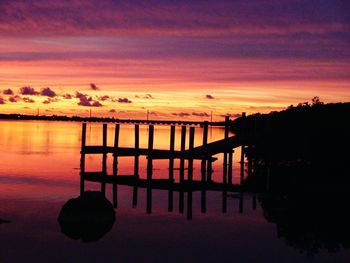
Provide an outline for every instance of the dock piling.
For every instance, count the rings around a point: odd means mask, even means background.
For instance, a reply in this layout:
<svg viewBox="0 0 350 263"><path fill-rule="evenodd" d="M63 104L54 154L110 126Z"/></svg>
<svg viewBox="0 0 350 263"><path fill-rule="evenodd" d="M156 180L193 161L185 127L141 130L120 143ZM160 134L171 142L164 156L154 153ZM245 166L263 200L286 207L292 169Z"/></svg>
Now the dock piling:
<svg viewBox="0 0 350 263"><path fill-rule="evenodd" d="M193 155L192 150L193 152L194 145L195 127L190 127L189 142L189 152L190 156L188 160L188 180L191 184L193 177L193 158L191 158Z"/></svg>
<svg viewBox="0 0 350 263"><path fill-rule="evenodd" d="M139 124L135 124L134 128L135 138L133 147L119 147L120 124L115 124L114 147L107 146L107 124L103 123L102 145L86 145L86 133L87 123L82 123L81 154L80 166L81 170L81 195L84 191L84 181L87 180L101 182L101 191L105 194L107 183L113 183L113 206L117 208L117 184L134 185L133 194L132 206L137 207L138 187L147 187L147 202L146 209L149 214L152 210L152 189L168 189L168 211L173 211L174 207L174 192L179 191L179 209L180 213L184 213L185 203L185 194L187 194L187 214L188 218L192 218L192 195L193 191L201 191L201 212L206 212L206 191L215 189L216 190L221 189L225 191L223 197L223 213L227 211L227 191L231 192L234 188L243 191L243 188L238 185L233 185L232 179L234 148L242 147L241 160L241 183L243 182L244 176L244 163L245 153L248 158L248 163L251 171L254 164L254 158L249 162L250 150L251 152L255 144L249 144L245 137L229 136L229 128L230 120L226 116L225 123L221 121L221 126L225 126L225 130L224 139L208 143L208 122L203 122L203 145L194 147L195 135L195 127L189 127L188 149L186 149L187 139L186 141L187 126L181 126L181 136L180 149L175 150L176 124L171 124L170 129L170 140L169 150L158 149L154 149L154 125L148 125L148 148L140 148L140 131ZM169 159L169 179L153 179L153 159ZM118 178L118 158L124 156L134 157L134 171L133 175L126 175ZM85 172L85 159L87 154L97 154L102 155L102 172ZM223 166L223 179L222 183L212 181L212 163L218 159L213 156L224 153ZM147 175L146 179L140 179L139 170L139 166L140 156L146 156L147 160ZM201 160L201 178L197 180L193 178L194 160ZM107 157L109 153L113 153L113 176L107 176ZM179 159L180 163L179 174L180 182L174 181L175 159ZM188 162L188 174L185 182L185 165L186 159ZM239 210L243 209L241 202Z"/></svg>
<svg viewBox="0 0 350 263"><path fill-rule="evenodd" d="M227 184L227 180L228 158L228 151L227 147L228 143L227 143L226 143L224 151L223 164L223 183L226 184ZM224 135L225 141L229 142L228 141L229 135L229 116L225 116L225 130Z"/></svg>
<svg viewBox="0 0 350 263"><path fill-rule="evenodd" d="M116 124L115 127L114 145L113 154L113 176L117 176L118 160L118 155L119 139L119 135L120 125L118 124Z"/></svg>
<svg viewBox="0 0 350 263"><path fill-rule="evenodd" d="M173 182L174 180L174 159L173 157L175 145L175 126L172 125L170 128L170 145L169 149L170 153L169 164L169 181Z"/></svg>
<svg viewBox="0 0 350 263"><path fill-rule="evenodd" d="M86 123L83 123L82 126L82 138L81 151L80 168L80 194L82 195L84 192L84 182L85 164L85 155L86 137Z"/></svg>
<svg viewBox="0 0 350 263"><path fill-rule="evenodd" d="M181 154L183 154L185 150L186 140L186 126L182 126L181 129L181 147L180 145ZM180 162L180 182L183 183L184 181L184 172L185 160L182 155Z"/></svg>
<svg viewBox="0 0 350 263"><path fill-rule="evenodd" d="M234 150L230 150L229 153L228 162L229 160L228 169L228 184L231 185L232 185L233 173L233 156Z"/></svg>
<svg viewBox="0 0 350 263"><path fill-rule="evenodd" d="M202 144L205 145L207 145L208 139L208 123L206 120L203 124L203 140ZM206 159L202 159L201 164L201 178L203 182L206 180L206 164L207 160Z"/></svg>
<svg viewBox="0 0 350 263"><path fill-rule="evenodd" d="M147 168L147 178L150 182L152 180L153 166L152 153L153 149L154 131L154 127L153 125L149 125L149 129L148 144L148 151Z"/></svg>
<svg viewBox="0 0 350 263"><path fill-rule="evenodd" d="M113 159L113 177L117 178L118 164L118 155L119 137L119 133L120 125L116 123L115 128L114 142ZM116 208L117 208L118 204L117 193L117 184L114 182L112 186L113 196L113 207Z"/></svg>
<svg viewBox="0 0 350 263"><path fill-rule="evenodd" d="M243 137L243 141L241 147L241 153L240 170L240 183L242 184L244 180L244 165L245 147L245 143L246 139L247 138ZM244 112L242 112L242 118L243 122L242 127L242 134L245 134L246 128L246 113Z"/></svg>
<svg viewBox="0 0 350 263"><path fill-rule="evenodd" d="M244 162L245 148L243 144L241 147L241 154L240 169L240 183L242 184L244 180Z"/></svg>
<svg viewBox="0 0 350 263"><path fill-rule="evenodd" d="M135 140L134 145L135 149L134 164L134 174L135 178L139 178L139 157L138 153L139 149L139 125L137 124L136 123L134 128L135 130Z"/></svg>
<svg viewBox="0 0 350 263"><path fill-rule="evenodd" d="M105 122L103 125L103 147L102 164L102 176L105 177L107 176L107 125ZM106 188L106 184L104 183L102 183L101 186L101 192L105 195Z"/></svg>

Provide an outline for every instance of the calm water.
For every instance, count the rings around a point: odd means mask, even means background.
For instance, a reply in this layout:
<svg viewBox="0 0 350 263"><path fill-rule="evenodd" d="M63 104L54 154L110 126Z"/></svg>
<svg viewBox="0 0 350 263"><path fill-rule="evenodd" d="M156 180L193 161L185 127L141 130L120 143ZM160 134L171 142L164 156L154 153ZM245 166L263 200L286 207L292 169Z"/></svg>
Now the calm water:
<svg viewBox="0 0 350 263"><path fill-rule="evenodd" d="M80 159L81 123L21 121L0 121L0 219L11 221L0 225L0 262L74 262L78 261L93 262L97 261L106 262L260 262L350 262L350 251L342 248L336 254L322 250L311 257L288 245L284 238L278 238L276 225L267 221L259 204L253 210L251 194L245 194L243 200L243 213L239 212L239 196L233 193L227 197L227 213L222 213L223 194L219 192L207 192L206 213L201 213L200 193L193 192L193 220L186 220L186 213L180 214L178 208L178 195L174 192L174 212L168 212L168 191L153 190L152 213L146 215L146 189L138 189L137 207L132 207L133 187L118 186L118 208L116 208L116 219L112 228L104 237L95 242L85 243L79 240L73 240L62 233L57 218L63 205L71 198L78 196L80 191L79 164ZM169 127L156 127L154 148L165 149L169 148ZM102 129L101 124L88 124L87 144L101 144ZM120 146L132 146L134 138L132 126L121 126ZM167 161L154 161L154 178L166 178L168 173ZM119 165L119 174L130 174L133 164L133 158L121 158ZM95 155L86 157L87 169L93 171L101 169L101 159ZM221 155L214 165L213 180L221 182ZM218 128L209 131L209 140L213 141L222 138L224 131ZM147 127L141 126L140 146L147 147ZM234 182L239 183L238 162L239 150L235 154L234 173ZM113 125L108 126L108 144L113 145ZM100 189L100 184L90 182L85 184L86 190ZM141 158L140 169L141 178L146 176L145 160ZM201 145L201 130L197 129L195 145ZM199 178L199 163L195 162L194 169L194 178ZM112 200L111 186L107 184L107 197ZM177 130L176 147L179 148L179 130ZM108 160L109 173L111 171L111 156Z"/></svg>

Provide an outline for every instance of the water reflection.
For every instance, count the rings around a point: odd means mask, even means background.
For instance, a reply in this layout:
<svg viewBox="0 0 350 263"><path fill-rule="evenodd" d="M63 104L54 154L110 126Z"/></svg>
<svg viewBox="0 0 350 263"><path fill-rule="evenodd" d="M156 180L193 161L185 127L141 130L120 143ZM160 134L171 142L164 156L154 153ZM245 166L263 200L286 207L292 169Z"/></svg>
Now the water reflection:
<svg viewBox="0 0 350 263"><path fill-rule="evenodd" d="M288 245L293 247L309 255L314 255L324 248L330 252L335 252L342 248L350 248L350 214L348 213L350 197L349 193L337 193L319 194L315 193L311 194L301 193L296 194L282 194L264 195L260 196L261 205L263 209L265 218L270 222L276 224L278 238L284 239Z"/></svg>
<svg viewBox="0 0 350 263"><path fill-rule="evenodd" d="M140 183L122 184L124 174L129 174L134 172L133 158L120 158L118 175L120 182L106 182L106 196L113 205L117 220L110 229L96 242L88 244L72 240L61 233L57 219L62 206L69 198L76 197L79 193L79 140L81 125L73 123L25 123L21 122L11 123L0 122L1 151L8 153L1 155L3 164L0 168L0 218L4 221L11 220L9 224L0 224L1 262L24 262L33 257L38 262L49 262L54 256L56 261L69 262L74 260L88 262L99 257L104 261L118 258L120 262L233 262L349 262L350 250L341 247L348 247L349 231L347 224L349 218L347 214L349 199L347 195L333 197L334 194L323 194L312 197L304 194L299 197L284 195L260 195L256 197L248 192L227 191L226 195L221 191L210 189L192 189L192 203L188 195L189 187L159 189L155 183L150 185L149 205L152 215L146 214L147 185ZM168 178L168 162L155 162L154 178ZM221 181L222 160L214 163L212 181ZM43 142L50 143L51 154L37 156L36 150L44 150ZM96 158L89 161L91 171L101 169L101 160ZM140 178L146 178L146 160L140 158ZM24 153L25 142L22 136L31 141L31 148L34 154L28 155ZM86 190L100 190L100 183L85 183ZM20 126L33 127L36 135L31 132L22 135ZM194 168L194 180L201 180L201 170L199 165ZM188 203L192 204L192 220L186 220ZM178 179L178 163L175 161L173 178ZM92 125L96 135L100 133L101 125ZM36 126L47 126L53 132L48 134L45 127L35 131ZM304 255L308 250L315 251L311 259ZM324 248L333 251L340 249L337 253L327 254ZM168 136L164 140L164 149L168 144ZM234 175L239 176L239 170L234 170ZM125 129L125 134L130 133L131 129ZM226 215L221 212L226 206ZM306 189L314 189L316 184ZM293 192L301 193L293 187ZM109 158L111 168L113 159ZM49 135L54 139L46 140ZM149 253L156 249L158 253ZM130 146L135 141L130 139ZM261 212L260 202L264 207ZM258 208L253 212L252 207Z"/></svg>
<svg viewBox="0 0 350 263"><path fill-rule="evenodd" d="M350 220L350 215L348 212L350 196L347 192L323 194L312 193L304 194L300 193L296 194L286 193L262 193L258 194L241 191L230 190L228 187L218 191L222 193L221 203L222 207L221 213L227 213L229 199L238 200L238 213L244 213L245 195L251 196L249 204L255 211L258 200L262 208L265 219L277 226L277 238L285 240L286 244L308 255L314 255L324 249L330 252L335 252L342 248L350 248L350 227L348 223ZM207 211L207 193L214 191L210 183L199 188L186 184L178 184L164 180L158 180L146 181L141 179L131 178L129 179L123 178L121 182L114 181L112 190L119 185L127 185L132 187L132 198L131 202L133 209L138 207L139 188L146 189L146 205L145 209L147 214L153 213L153 191L167 191L167 209L169 213L175 210L180 214L185 214L188 220L193 220L193 205L197 203L193 199L193 193L198 192L200 196L200 213L204 215ZM112 198L116 208L118 200L117 191L113 191ZM102 181L95 178L93 181L103 184L109 182L106 178ZM83 180L89 180L93 178L87 179L83 176ZM178 204L174 203L176 199ZM174 209L177 205L178 209Z"/></svg>
<svg viewBox="0 0 350 263"><path fill-rule="evenodd" d="M9 223L12 221L1 219L0 217L0 224Z"/></svg>
<svg viewBox="0 0 350 263"><path fill-rule="evenodd" d="M168 212L173 212L176 205L174 200L177 194L178 205L178 212L183 215L186 211L187 220L191 220L193 217L193 192L200 192L200 213L206 213L207 209L207 192L221 192L222 213L226 213L228 204L227 199L238 199L238 209L239 213L243 213L244 196L243 191L237 192L236 187L234 186L203 182L199 184L192 182L185 181L182 183L176 183L167 179L142 179L129 176L120 176L116 177L108 176L103 176L100 174L82 173L80 187L81 194L84 194L85 186L86 182L94 182L100 184L102 189L101 193L106 197L106 184L112 184L112 201L114 209L118 207L118 186L128 186L132 188L131 204L132 208L138 208L139 188L145 189L146 195L146 205L145 209L147 214L151 214L153 211L153 191L167 191L167 208ZM252 203L251 207L255 210L256 208L256 194L253 194Z"/></svg>
<svg viewBox="0 0 350 263"><path fill-rule="evenodd" d="M58 217L58 221L60 225L62 233L73 239L80 239L84 242L90 242L98 240L111 230L115 220L115 212L112 205L101 192L93 191L88 191L81 194L79 197L68 200L63 206Z"/></svg>

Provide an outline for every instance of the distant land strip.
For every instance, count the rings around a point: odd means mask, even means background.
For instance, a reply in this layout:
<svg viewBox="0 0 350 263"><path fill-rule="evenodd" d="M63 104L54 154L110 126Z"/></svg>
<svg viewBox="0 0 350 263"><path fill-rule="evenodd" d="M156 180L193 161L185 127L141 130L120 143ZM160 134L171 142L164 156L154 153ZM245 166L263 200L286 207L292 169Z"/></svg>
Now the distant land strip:
<svg viewBox="0 0 350 263"><path fill-rule="evenodd" d="M226 125L224 121L220 122L198 121L169 120L156 120L134 119L122 119L106 117L88 117L72 116L72 117L61 115L53 115L49 116L45 115L34 115L12 114L0 114L0 120L32 120L55 121L63 121L86 122L96 122L115 123L138 124L144 124L167 125L190 125L203 126L205 123L209 126L217 126L221 127Z"/></svg>

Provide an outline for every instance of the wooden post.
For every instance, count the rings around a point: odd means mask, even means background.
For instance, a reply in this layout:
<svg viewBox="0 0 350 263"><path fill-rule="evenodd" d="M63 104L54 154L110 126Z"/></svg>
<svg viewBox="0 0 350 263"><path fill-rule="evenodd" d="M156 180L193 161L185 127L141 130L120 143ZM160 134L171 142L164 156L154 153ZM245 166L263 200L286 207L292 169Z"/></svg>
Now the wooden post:
<svg viewBox="0 0 350 263"><path fill-rule="evenodd" d="M85 179L85 155L86 137L86 123L83 123L82 126L82 135L81 152L80 169L80 194L82 195L84 192L85 187L84 181L85 183L84 177Z"/></svg>
<svg viewBox="0 0 350 263"><path fill-rule="evenodd" d="M227 184L228 179L227 175L228 177L227 171L228 173L228 156L229 152L230 152L232 154L231 148L229 151L229 147L228 143L229 133L230 121L229 116L225 116L225 130L224 134L225 144L224 154L223 163L223 184ZM222 193L222 212L225 213L227 212L227 192L225 189ZM230 158L229 158L230 160L232 159Z"/></svg>
<svg viewBox="0 0 350 263"><path fill-rule="evenodd" d="M113 176L117 176L118 159L118 155L119 139L119 135L120 125L118 124L116 124L115 127L114 145L113 156Z"/></svg>
<svg viewBox="0 0 350 263"><path fill-rule="evenodd" d="M208 182L212 182L212 161L213 160L209 159L207 161L207 178L208 176L207 180Z"/></svg>
<svg viewBox="0 0 350 263"><path fill-rule="evenodd" d="M183 154L185 150L186 138L186 126L182 126L181 129L181 154ZM185 160L182 155L180 161L180 183L183 183L184 181L184 172Z"/></svg>
<svg viewBox="0 0 350 263"><path fill-rule="evenodd" d="M102 165L102 176L105 177L107 176L107 125L105 122L103 125L103 148ZM105 195L106 185L105 181L102 181L101 186L101 192Z"/></svg>
<svg viewBox="0 0 350 263"><path fill-rule="evenodd" d="M226 142L225 145L223 161L223 183L226 184L227 184L227 178L228 154L228 146L229 128L229 116L225 116L225 127L224 138Z"/></svg>
<svg viewBox="0 0 350 263"><path fill-rule="evenodd" d="M194 147L194 143L195 127L190 127L189 142L189 151L191 156L189 157L188 162L188 180L191 184L193 177L193 160L192 151Z"/></svg>
<svg viewBox="0 0 350 263"><path fill-rule="evenodd" d="M82 126L82 142L81 147L81 151L83 154L85 149L86 143L86 123L83 123Z"/></svg>
<svg viewBox="0 0 350 263"><path fill-rule="evenodd" d="M243 138L242 138L243 140L241 148L241 154L240 169L240 183L242 184L244 180L244 164L245 146L245 141L247 137L245 133L246 133L246 123L245 117L246 119L246 113L244 112L242 112L242 131L241 131Z"/></svg>
<svg viewBox="0 0 350 263"><path fill-rule="evenodd" d="M148 144L148 148L147 171L147 180L150 181L152 180L153 166L153 161L151 155L152 155L153 147L154 131L154 127L153 125L149 125L149 129Z"/></svg>
<svg viewBox="0 0 350 263"><path fill-rule="evenodd" d="M208 139L208 121L205 121L203 125L203 145L207 145ZM206 161L204 158L201 162L201 179L203 183L206 179Z"/></svg>
<svg viewBox="0 0 350 263"><path fill-rule="evenodd" d="M251 178L252 174L252 148L250 143L248 146L248 156L247 154L248 162L248 168L247 166L248 172L248 178Z"/></svg>
<svg viewBox="0 0 350 263"><path fill-rule="evenodd" d="M107 159L107 125L105 122L103 125L103 154L102 169L104 176L107 172L107 163L106 165Z"/></svg>
<svg viewBox="0 0 350 263"><path fill-rule="evenodd" d="M169 181L173 182L174 180L174 158L173 158L175 143L175 126L171 126L170 129L170 145L169 152L170 150L169 167Z"/></svg>
<svg viewBox="0 0 350 263"><path fill-rule="evenodd" d="M115 127L114 145L113 157L113 175L116 176L117 176L117 172L118 156L119 139L119 135L120 125L118 124L116 124Z"/></svg>
<svg viewBox="0 0 350 263"><path fill-rule="evenodd" d="M116 123L115 128L114 144L113 157L113 178L114 176L113 185L113 207L116 208L117 208L118 204L117 192L117 183L115 182L116 180L118 168L118 153L119 137L119 133L120 125Z"/></svg>
<svg viewBox="0 0 350 263"><path fill-rule="evenodd" d="M135 126L135 142L134 144L135 148L134 165L134 176L136 179L139 178L139 126L137 123Z"/></svg>
<svg viewBox="0 0 350 263"><path fill-rule="evenodd" d="M233 156L234 150L230 150L229 153L229 157L228 172L228 184L231 185L232 185L233 173Z"/></svg>
<svg viewBox="0 0 350 263"><path fill-rule="evenodd" d="M241 147L241 154L240 169L240 183L242 184L244 180L244 156L245 148L243 144Z"/></svg>
<svg viewBox="0 0 350 263"><path fill-rule="evenodd" d="M203 125L203 145L206 145L208 141L208 121L205 121Z"/></svg>
<svg viewBox="0 0 350 263"><path fill-rule="evenodd" d="M189 140L189 148L190 156L188 160L188 179L189 183L192 183L193 175L193 166L192 151L194 147L194 143L195 127L190 127ZM192 190L189 190L187 193L187 219L190 220L192 219ZM191 185L188 187L192 187Z"/></svg>

